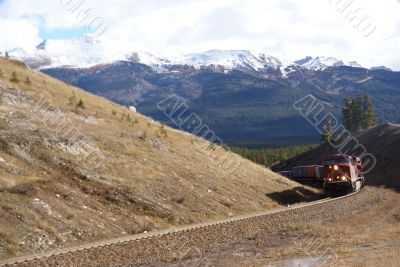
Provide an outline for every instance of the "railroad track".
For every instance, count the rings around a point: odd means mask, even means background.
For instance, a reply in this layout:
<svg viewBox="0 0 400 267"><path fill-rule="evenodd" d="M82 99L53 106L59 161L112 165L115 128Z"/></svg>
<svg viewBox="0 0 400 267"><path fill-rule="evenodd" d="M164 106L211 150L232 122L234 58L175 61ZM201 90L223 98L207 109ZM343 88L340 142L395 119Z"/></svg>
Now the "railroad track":
<svg viewBox="0 0 400 267"><path fill-rule="evenodd" d="M348 198L360 192L362 190L357 190L359 191L343 196L332 198L327 198L307 203L294 205L269 211L247 215L239 216L232 218L210 222L196 224L188 226L142 234L96 242L88 244L62 249L57 250L50 252L34 254L8 259L4 261L0 261L0 267L11 266L31 266L29 262L41 263L45 266L52 266L45 263L46 259L57 256L68 256L74 253L85 252L95 249L102 249L116 245L123 244L129 242L161 238L168 235L175 235L191 231L200 229L232 224L238 222L244 221L246 222L266 216L272 216L284 212L303 209L309 207L331 202L338 201L345 198Z"/></svg>

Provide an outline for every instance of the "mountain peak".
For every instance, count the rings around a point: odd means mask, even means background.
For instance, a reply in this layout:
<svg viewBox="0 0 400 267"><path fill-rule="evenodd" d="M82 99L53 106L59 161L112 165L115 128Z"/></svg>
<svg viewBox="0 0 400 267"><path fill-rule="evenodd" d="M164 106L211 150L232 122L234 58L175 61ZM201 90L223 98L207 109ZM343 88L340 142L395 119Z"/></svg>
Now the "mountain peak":
<svg viewBox="0 0 400 267"><path fill-rule="evenodd" d="M311 56L308 56L300 60L294 61L295 64L302 65L307 62L313 59Z"/></svg>
<svg viewBox="0 0 400 267"><path fill-rule="evenodd" d="M47 39L45 39L45 40L40 43L40 44L36 46L36 49L43 50L45 50L47 42Z"/></svg>
<svg viewBox="0 0 400 267"><path fill-rule="evenodd" d="M204 52L198 53L193 53L182 55L173 62L176 64L190 65L196 68L207 66L219 66L228 69L233 69L239 67L249 69L257 70L262 69L266 67L270 67L275 69L279 67L281 63L278 59L264 54L255 55L251 51L247 50L209 50Z"/></svg>
<svg viewBox="0 0 400 267"><path fill-rule="evenodd" d="M355 61L344 62L344 61L331 57L319 56L314 58L310 56L309 56L305 58L297 61L295 61L295 63L308 69L317 70L323 70L329 67L339 67L343 66L358 67L362 67L360 64Z"/></svg>
<svg viewBox="0 0 400 267"><path fill-rule="evenodd" d="M70 67L88 67L100 64L115 62L116 61L126 59L126 54L120 51L109 49L101 42L90 36L83 36L66 40L45 40L35 47L37 48L33 51L15 50L10 51L10 56L23 61L36 68ZM34 65L30 63L34 61Z"/></svg>

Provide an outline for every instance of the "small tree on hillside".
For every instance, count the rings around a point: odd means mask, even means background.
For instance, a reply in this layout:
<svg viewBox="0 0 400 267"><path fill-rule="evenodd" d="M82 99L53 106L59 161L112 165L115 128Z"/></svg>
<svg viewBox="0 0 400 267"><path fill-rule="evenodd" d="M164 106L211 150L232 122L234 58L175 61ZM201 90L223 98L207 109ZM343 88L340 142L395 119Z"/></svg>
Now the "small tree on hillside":
<svg viewBox="0 0 400 267"><path fill-rule="evenodd" d="M329 137L333 129L332 121L331 118L327 118L325 121L325 123L322 135L321 136L321 141L324 143L328 143L329 141Z"/></svg>
<svg viewBox="0 0 400 267"><path fill-rule="evenodd" d="M85 107L84 103L82 99L80 99L77 104L77 108L85 109Z"/></svg>
<svg viewBox="0 0 400 267"><path fill-rule="evenodd" d="M3 73L1 69L0 70L0 78L4 77L3 76Z"/></svg>
<svg viewBox="0 0 400 267"><path fill-rule="evenodd" d="M361 99L359 95L358 95L353 98L350 106L351 120L351 128L348 130L352 131L355 131L361 129L362 123L362 116Z"/></svg>
<svg viewBox="0 0 400 267"><path fill-rule="evenodd" d="M376 114L375 114L372 102L370 98L367 94L365 94L363 95L364 99L364 109L363 128L365 129L371 127L373 127L377 125L377 121Z"/></svg>
<svg viewBox="0 0 400 267"><path fill-rule="evenodd" d="M26 76L25 84L30 85L31 85L31 81L28 76L27 78Z"/></svg>
<svg viewBox="0 0 400 267"><path fill-rule="evenodd" d="M159 128L160 133L164 135L164 137L167 137L168 135L167 129L166 131L163 121L162 123L161 121L160 130Z"/></svg>
<svg viewBox="0 0 400 267"><path fill-rule="evenodd" d="M352 123L352 117L351 106L351 102L349 98L345 97L344 101L343 102L342 110L343 120L343 124L347 130L348 128L349 130L353 128Z"/></svg>
<svg viewBox="0 0 400 267"><path fill-rule="evenodd" d="M19 81L19 80L15 71L13 72L12 73L10 80L11 82L18 83Z"/></svg>
<svg viewBox="0 0 400 267"><path fill-rule="evenodd" d="M76 99L77 99L74 91L72 91L72 95L73 96L69 97L69 103L67 104L71 105L74 105L76 103Z"/></svg>
<svg viewBox="0 0 400 267"><path fill-rule="evenodd" d="M372 102L369 96L365 93L361 93L354 96L351 101L346 97L343 102L342 110L343 120L343 125L350 131L356 131L360 129L365 129L376 126L377 122L376 114L375 114Z"/></svg>

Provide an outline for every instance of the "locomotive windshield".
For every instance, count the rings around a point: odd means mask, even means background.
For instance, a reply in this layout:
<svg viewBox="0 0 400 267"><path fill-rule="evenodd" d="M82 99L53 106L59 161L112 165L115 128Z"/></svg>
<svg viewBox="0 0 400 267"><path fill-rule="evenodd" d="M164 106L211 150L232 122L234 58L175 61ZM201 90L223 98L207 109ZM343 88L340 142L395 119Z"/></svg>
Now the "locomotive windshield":
<svg viewBox="0 0 400 267"><path fill-rule="evenodd" d="M324 165L329 165L338 164L349 163L348 159L344 158L340 158L342 159L328 160L324 161Z"/></svg>

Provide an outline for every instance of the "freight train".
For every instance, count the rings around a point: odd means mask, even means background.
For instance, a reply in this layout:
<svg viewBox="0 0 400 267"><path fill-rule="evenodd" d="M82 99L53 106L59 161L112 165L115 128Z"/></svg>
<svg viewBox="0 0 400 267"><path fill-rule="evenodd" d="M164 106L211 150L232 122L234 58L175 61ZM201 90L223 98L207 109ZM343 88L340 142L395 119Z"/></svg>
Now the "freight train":
<svg viewBox="0 0 400 267"><path fill-rule="evenodd" d="M364 186L365 182L362 167L361 159L358 157L341 154L327 156L321 165L317 165L299 166L293 167L291 171L283 171L279 174L298 181L309 181L322 183L325 190L329 192L354 192L359 190Z"/></svg>

